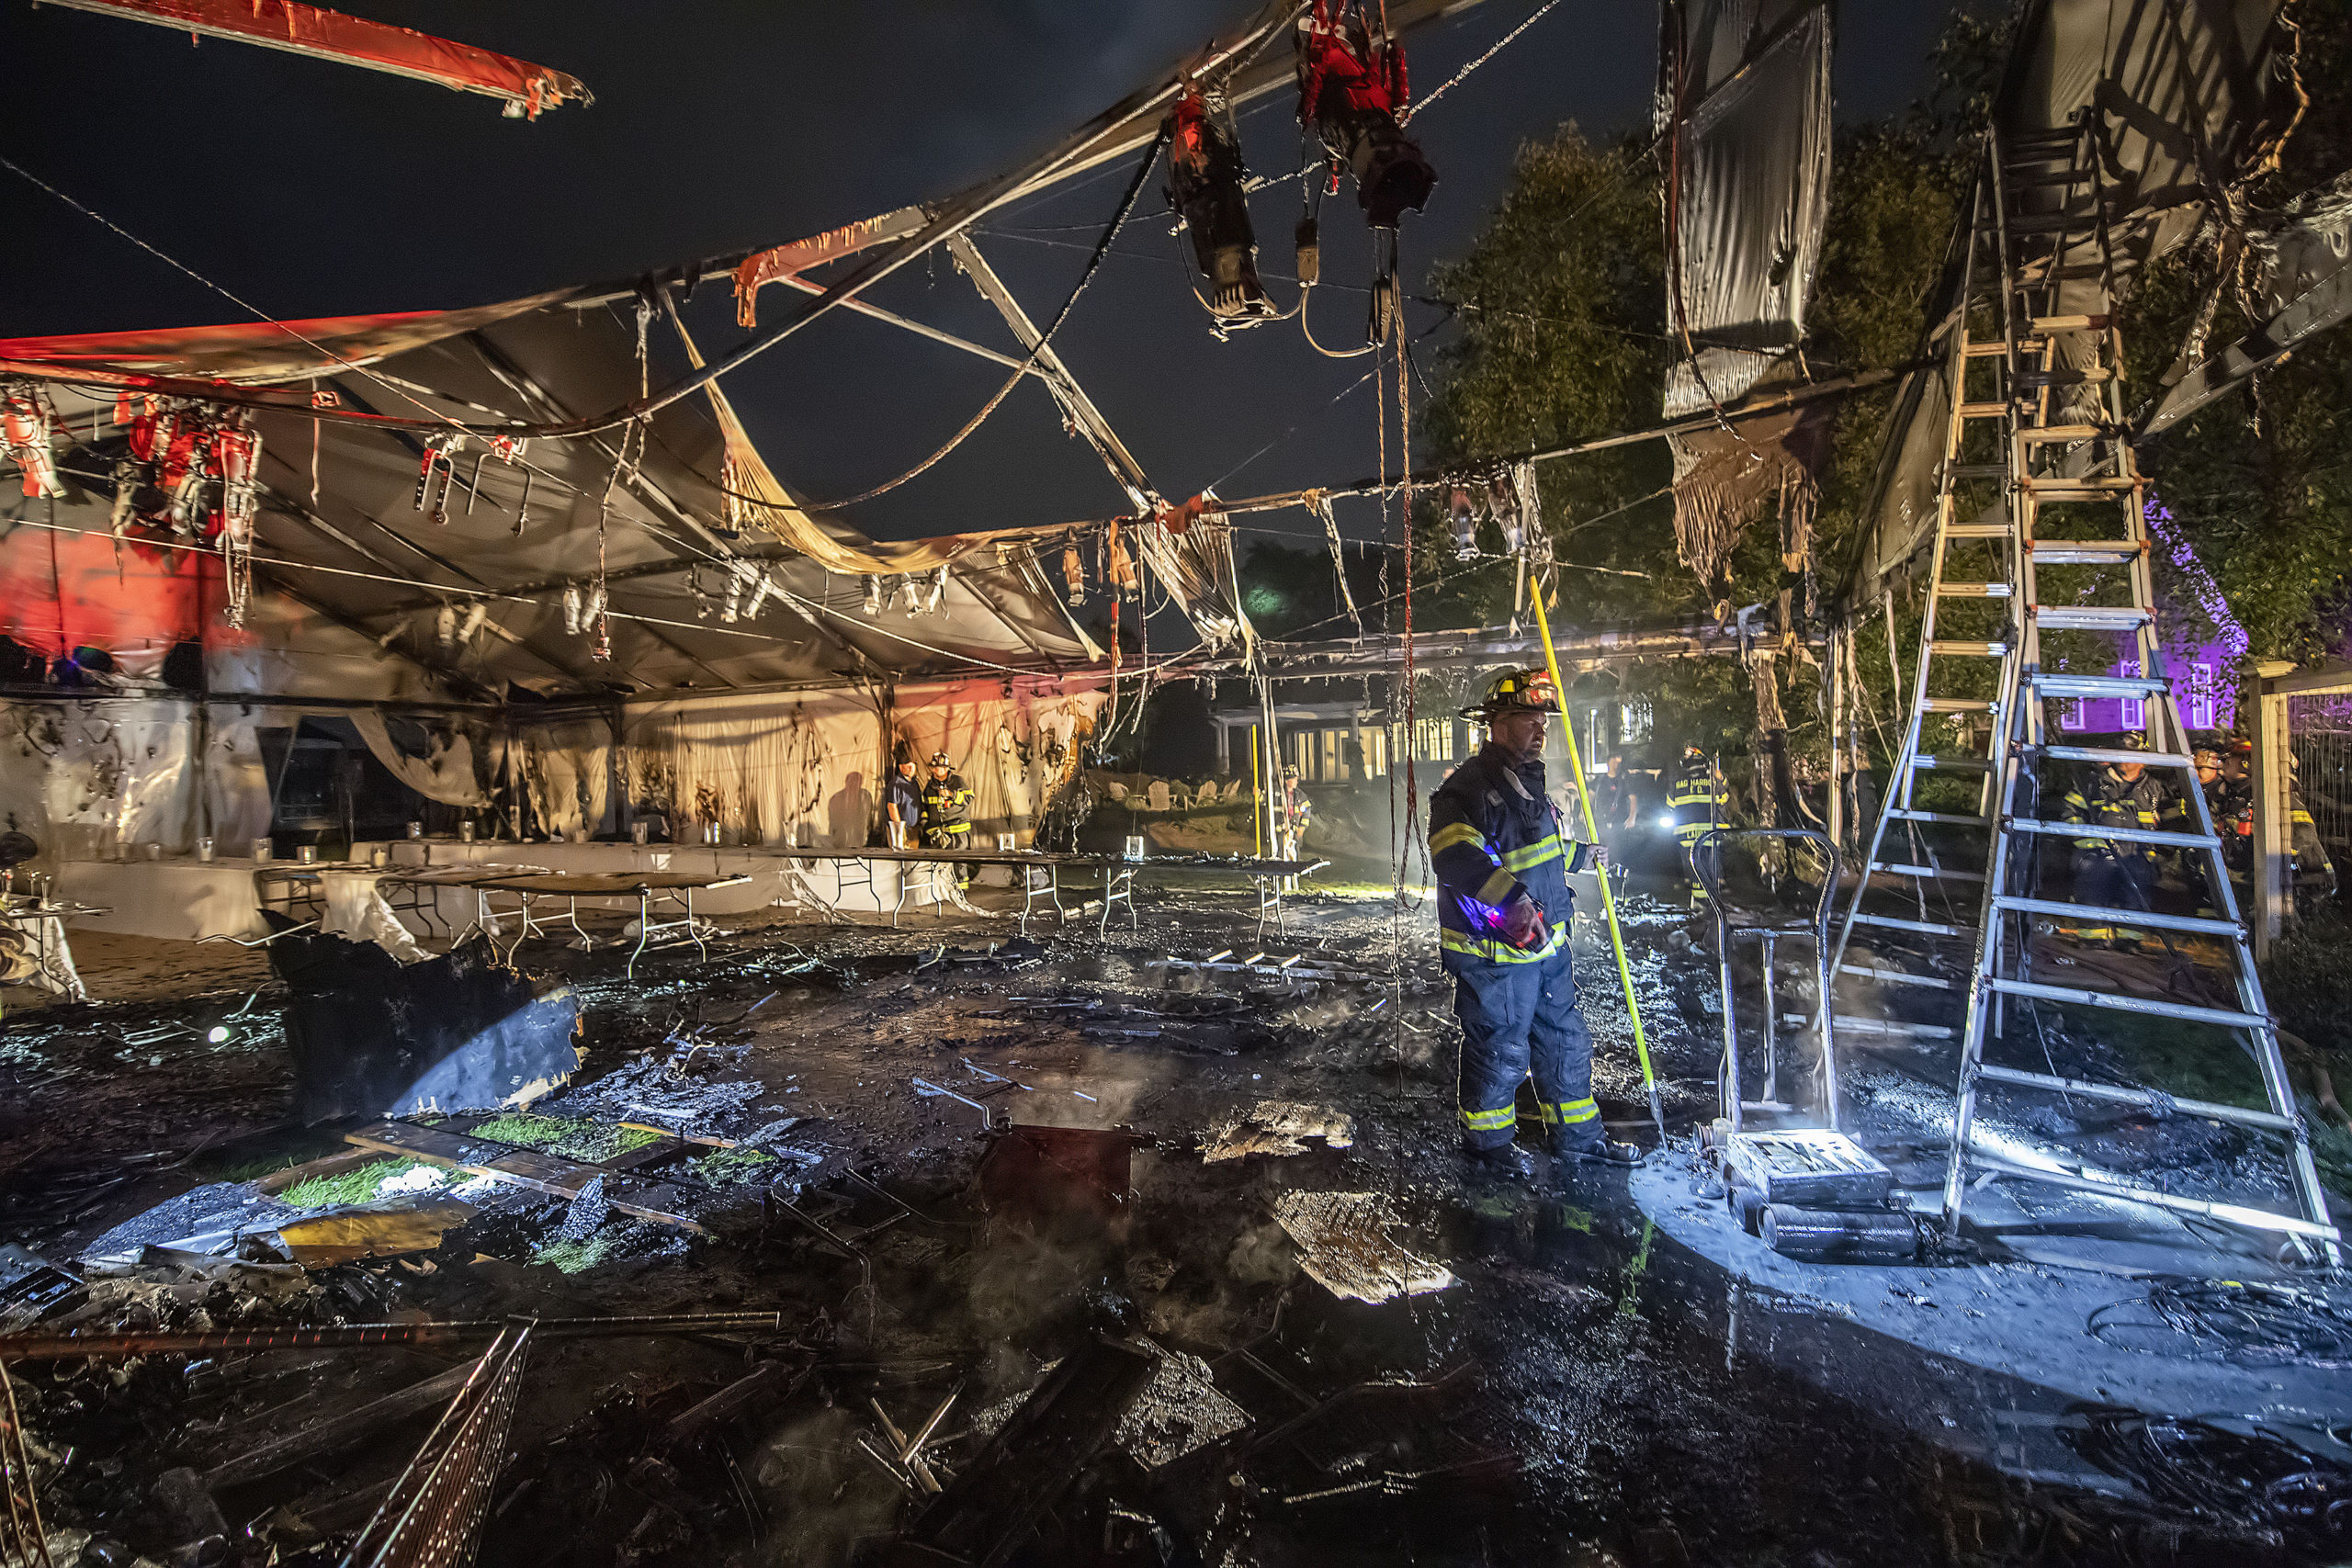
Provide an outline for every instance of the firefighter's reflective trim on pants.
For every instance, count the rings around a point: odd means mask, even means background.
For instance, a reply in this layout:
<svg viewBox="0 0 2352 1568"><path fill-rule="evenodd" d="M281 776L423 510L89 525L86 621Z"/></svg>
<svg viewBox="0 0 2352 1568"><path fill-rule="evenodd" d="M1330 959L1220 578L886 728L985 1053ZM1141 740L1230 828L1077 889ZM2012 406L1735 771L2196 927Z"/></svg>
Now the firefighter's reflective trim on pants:
<svg viewBox="0 0 2352 1568"><path fill-rule="evenodd" d="M1564 1101L1555 1106L1547 1102L1540 1106L1544 1125L1576 1125L1596 1119L1600 1113L1595 1100L1588 1097L1578 1100Z"/></svg>
<svg viewBox="0 0 2352 1568"><path fill-rule="evenodd" d="M949 824L935 824L932 830L944 833L956 834L967 833L973 826L967 821Z"/></svg>
<svg viewBox="0 0 2352 1568"><path fill-rule="evenodd" d="M1507 1131L1516 1127L1516 1104L1507 1104L1500 1108L1486 1111L1474 1111L1464 1108L1460 1111L1465 1129L1474 1132Z"/></svg>
<svg viewBox="0 0 2352 1568"><path fill-rule="evenodd" d="M1561 840L1555 834L1537 843L1507 852L1501 859L1501 864L1507 871L1521 873L1562 856L1565 852Z"/></svg>
<svg viewBox="0 0 2352 1568"><path fill-rule="evenodd" d="M1487 840L1476 828L1466 822L1457 822L1440 829L1429 841L1428 850L1433 855L1459 844L1468 844L1483 850L1488 850Z"/></svg>
<svg viewBox="0 0 2352 1568"><path fill-rule="evenodd" d="M1441 927L1441 947L1444 950L1501 964L1515 964L1539 962L1555 954L1565 945L1566 929L1554 924L1544 945L1538 949L1521 951L1496 938L1483 938Z"/></svg>

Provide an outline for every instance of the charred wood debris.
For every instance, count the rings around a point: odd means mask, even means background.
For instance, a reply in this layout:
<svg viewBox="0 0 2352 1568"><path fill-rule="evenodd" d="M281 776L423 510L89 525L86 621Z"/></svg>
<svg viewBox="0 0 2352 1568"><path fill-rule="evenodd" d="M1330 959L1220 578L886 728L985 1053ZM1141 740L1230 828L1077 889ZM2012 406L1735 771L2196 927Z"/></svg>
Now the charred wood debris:
<svg viewBox="0 0 2352 1568"><path fill-rule="evenodd" d="M1047 1089L1015 1064L972 1061L866 1083L947 1122L903 1163L843 1132L837 1107L748 1072L754 1032L815 993L865 998L872 1030L888 1030L888 993L959 994L976 1040L1054 1035L1100 1051L1148 1051L1177 1064L1261 1053L1330 1052L1371 1060L1410 1032L1437 1038L1444 994L1432 975L1398 980L1335 948L1202 949L1114 963L1128 986L1086 984L1104 956L1021 942L812 959L787 946L739 967L726 987L655 983L632 999L659 1041L614 1059L594 1029L579 1078L522 1111L350 1116L306 1134L342 1146L258 1177L204 1181L77 1240L65 1222L105 1223L141 1182L77 1173L6 1204L10 1234L51 1241L0 1248L0 1368L11 1508L0 1560L29 1564L496 1563L1196 1562L1270 1513L1297 1524L1436 1498L1508 1495L1518 1463L1474 1437L1475 1364L1316 1370L1283 1348L1283 1313L1322 1272L1211 1288L1217 1313L1148 1309L1178 1269L1137 1233L1136 1154L1209 1164L1350 1146L1352 1119L1331 1108L1268 1100L1180 1142L1141 1134L1080 1082ZM1338 1245L1377 1257L1392 1219L1366 1194L1368 1237ZM580 980L583 1014L594 1020L614 982ZM1071 1127L1039 1126L1033 1105L1050 1092ZM327 1025L315 997L296 997L314 1035ZM756 1000L714 1002L752 983Z"/></svg>

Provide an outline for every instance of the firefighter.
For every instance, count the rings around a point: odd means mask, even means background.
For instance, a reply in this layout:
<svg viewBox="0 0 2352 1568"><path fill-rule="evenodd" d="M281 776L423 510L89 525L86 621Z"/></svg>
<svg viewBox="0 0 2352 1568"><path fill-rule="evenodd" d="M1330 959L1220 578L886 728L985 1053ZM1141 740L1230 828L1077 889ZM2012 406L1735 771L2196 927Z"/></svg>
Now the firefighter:
<svg viewBox="0 0 2352 1568"><path fill-rule="evenodd" d="M1670 825L1680 847L1685 873L1690 878L1690 907L1694 909L1703 908L1709 897L1690 861L1690 852L1709 829L1724 824L1727 793L1722 774L1698 745L1692 744L1684 747L1679 763L1669 784L1666 799Z"/></svg>
<svg viewBox="0 0 2352 1568"><path fill-rule="evenodd" d="M2334 897L2336 890L2336 873L2291 767L2288 783L2287 820L2292 886L2298 908ZM2211 796L2217 831L2221 834L2233 877L2250 881L2254 856L2253 818L2254 791L2250 742L2240 740L2233 746L2237 763L2233 777L2225 777L2221 796ZM2203 751L2199 752L2199 781L2206 777Z"/></svg>
<svg viewBox="0 0 2352 1568"><path fill-rule="evenodd" d="M2178 823L2186 808L2138 759L2106 763L2064 797L2062 820L2088 827L2154 830ZM2151 845L2101 835L2075 838L2073 857L2075 902L2104 909L2149 910L2159 869ZM2078 938L2130 951L2149 939L2144 931L2132 927L2095 924L2075 929ZM2142 734L2126 735L2123 750L2146 751L2149 743Z"/></svg>
<svg viewBox="0 0 2352 1568"><path fill-rule="evenodd" d="M969 806L973 794L961 776L955 772L949 756L943 750L930 758L930 780L922 791L921 820L923 848L965 851L970 844ZM957 879L958 887L969 885L968 868L959 863Z"/></svg>
<svg viewBox="0 0 2352 1568"><path fill-rule="evenodd" d="M922 820L922 791L917 777L916 764L911 756L901 755L886 784L884 798L889 846L898 850L911 847Z"/></svg>
<svg viewBox="0 0 2352 1568"><path fill-rule="evenodd" d="M2308 912L2310 906L2334 898L2337 888L2336 874L2294 773L2291 759L2288 784L2289 826L2293 892L2299 913Z"/></svg>
<svg viewBox="0 0 2352 1568"><path fill-rule="evenodd" d="M1487 726L1487 744L1446 778L1431 799L1429 844L1437 878L1442 962L1455 982L1455 1012L1464 1031L1457 1089L1464 1156L1487 1171L1522 1177L1532 1174L1532 1159L1515 1144L1517 1091L1531 1072L1554 1157L1631 1166L1640 1157L1634 1145L1608 1141L1591 1089L1591 1039L1577 1001L1567 940L1572 897L1567 875L1584 867L1590 846L1570 841L1545 789L1542 752L1547 715L1561 712L1556 690L1544 670L1503 674L1491 682L1482 705L1464 713Z"/></svg>
<svg viewBox="0 0 2352 1568"><path fill-rule="evenodd" d="M1283 790L1277 818L1278 847L1281 858L1296 859L1299 854L1304 833L1311 822L1313 814L1312 803L1300 783L1296 767L1286 764L1282 773Z"/></svg>

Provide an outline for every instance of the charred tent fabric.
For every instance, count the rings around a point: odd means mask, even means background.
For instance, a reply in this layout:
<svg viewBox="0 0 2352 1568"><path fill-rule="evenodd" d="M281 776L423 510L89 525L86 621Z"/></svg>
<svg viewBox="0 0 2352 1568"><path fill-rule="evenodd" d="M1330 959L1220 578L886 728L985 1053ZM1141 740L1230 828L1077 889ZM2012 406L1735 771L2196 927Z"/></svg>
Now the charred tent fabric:
<svg viewBox="0 0 2352 1568"><path fill-rule="evenodd" d="M2098 201L2108 209L2106 251L2088 237L2068 250L2066 267L2087 269L2073 288L2084 299L2097 298L2098 268L2112 267L2116 295L2126 299L2144 266L2205 231L2232 251L2248 243L2243 183L2268 166L2302 110L2294 32L2278 0L2220 0L2180 6L2162 0L2044 0L2027 14L1995 108L1996 134L2012 138L2073 127L2087 117L2100 156L2097 187L2050 187L2032 203L2051 215L2082 216ZM1934 366L1906 375L1863 523L1849 590L1853 603L1868 604L1906 570L1933 536L1937 486L1952 403L1949 356L1938 355ZM1947 341L1962 280L1953 274L1928 348ZM2182 352L2185 366L2201 357L2202 344L2193 340Z"/></svg>
<svg viewBox="0 0 2352 1568"><path fill-rule="evenodd" d="M1057 606L1024 535L876 546L843 525L811 519L773 478L726 406L673 405L634 434L503 449L478 439L435 438L263 412L253 576L266 610L253 636L230 637L197 610L201 597L218 613L220 575L204 541L132 522L118 545L112 525L116 464L130 458L110 393L60 387L51 394L65 429L77 438L54 526L19 531L0 551L7 603L0 630L55 655L89 644L133 660L202 636L211 690L291 694L320 679L352 695L341 661L379 666L369 695L412 697L502 694L509 683L548 696L936 674L983 664L1023 672L1089 661L1089 643ZM659 322L640 339L628 300L559 294L470 311L9 343L5 356L308 386L346 406L409 416L535 419L633 395L642 378L638 355L664 353ZM933 572L950 568L936 607L919 616L861 615L862 584L845 572ZM126 572L153 581L144 601L116 588L118 549ZM743 519L762 524L776 543L721 534ZM589 598L601 587L603 615L582 630ZM75 579L104 580L105 594L76 595ZM730 471L759 502L730 498Z"/></svg>
<svg viewBox="0 0 2352 1568"><path fill-rule="evenodd" d="M1827 409L1817 406L1754 422L1736 418L1742 399L1805 378L1799 353L1827 208L1830 158L1830 16L1819 0L1678 0L1663 7L1657 130L1667 164L1667 324L1680 358L1668 372L1663 411L1669 420L1712 412L1727 416L1719 428L1674 436L1676 528L1679 555L1720 605L1727 605L1729 555L1740 534L1768 503L1777 503L1782 522L1781 555L1792 572L1809 561L1816 471L1826 453Z"/></svg>
<svg viewBox="0 0 2352 1568"><path fill-rule="evenodd" d="M745 842L864 845L894 746L953 750L979 782L976 816L991 831L1023 829L1072 772L1100 702L1102 649L1072 619L1026 532L882 543L806 510L773 473L721 393L673 404L636 431L571 442L460 441L263 411L246 430L258 442L249 542L232 555L206 524L219 483L190 465L198 505L174 511L161 457L142 463L133 434L150 411L201 432L203 411L52 383L60 494L0 540L0 632L60 667L81 660L104 705L72 722L37 704L11 705L31 740L0 759L20 798L45 804L30 829L62 853L102 858L136 840L187 852L202 838L237 846L270 831L278 769L266 739L319 721L347 722L390 774L431 801L478 807L500 796L554 835L621 831L627 805L674 825L723 823ZM300 389L348 409L478 420L545 418L634 396L653 361L688 362L693 346L635 297L573 289L472 310L32 340L0 344L0 358ZM995 767L1001 754L1055 758L1050 773ZM242 626L225 615L243 578ZM374 705L403 716L390 734Z"/></svg>

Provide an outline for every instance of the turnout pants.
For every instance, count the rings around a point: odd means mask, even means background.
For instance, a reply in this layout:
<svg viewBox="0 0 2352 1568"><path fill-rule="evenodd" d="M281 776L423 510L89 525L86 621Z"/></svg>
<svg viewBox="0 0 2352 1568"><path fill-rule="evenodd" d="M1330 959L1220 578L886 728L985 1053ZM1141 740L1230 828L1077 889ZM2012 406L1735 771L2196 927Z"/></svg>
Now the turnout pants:
<svg viewBox="0 0 2352 1568"><path fill-rule="evenodd" d="M2102 851L2076 851L2074 860L2075 901L2082 904L2128 910L2150 910L2158 870L2152 857L2137 854L2120 855ZM2147 940L2145 931L2128 925L2083 927L2078 933L2084 940Z"/></svg>
<svg viewBox="0 0 2352 1568"><path fill-rule="evenodd" d="M1590 1088L1592 1042L1579 1007L1569 953L1565 948L1544 960L1519 964L1497 963L1448 951L1442 960L1456 984L1455 1012L1464 1031L1457 1093L1465 1146L1476 1149L1498 1147L1513 1141L1516 1123L1515 1099L1520 1083L1532 1075L1544 1122L1556 1146L1585 1146L1603 1141L1602 1126Z"/></svg>

